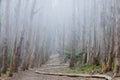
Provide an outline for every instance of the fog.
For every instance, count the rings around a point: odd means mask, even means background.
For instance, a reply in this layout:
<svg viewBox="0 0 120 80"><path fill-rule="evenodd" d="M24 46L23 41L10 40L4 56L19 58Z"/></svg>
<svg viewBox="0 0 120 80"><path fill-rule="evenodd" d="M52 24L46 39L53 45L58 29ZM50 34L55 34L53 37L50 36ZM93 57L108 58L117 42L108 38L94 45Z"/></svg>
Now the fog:
<svg viewBox="0 0 120 80"><path fill-rule="evenodd" d="M88 45L90 47L95 47L96 44L98 50L100 48L98 47L102 44L101 40L103 40L104 32L104 30L106 30L106 35L110 30L109 26L112 26L112 21L110 22L111 17L112 19L112 14L113 0L62 0L1 0L1 6L0 4L1 13L0 11L1 27L1 37L0 41L2 45L5 38L6 36L8 41L9 47L9 49L12 50L12 46L14 45L15 38L17 35L17 46L18 44L22 35L24 37L23 42L23 51L24 51L27 41L29 41L30 45L30 49L33 55L36 50L36 48L38 48L38 52L36 53L43 53L41 49L45 48L44 53L53 54L62 53L63 53L64 49L68 48L72 50L73 46L76 50L76 52L82 50L87 49ZM100 26L104 26L105 29L104 29ZM96 42L97 43L99 44L97 46Z"/></svg>
<svg viewBox="0 0 120 80"><path fill-rule="evenodd" d="M99 35L101 12L102 8L103 10L102 5L108 6L107 7L106 14L109 14L110 10L110 5L107 4L111 4L111 0L107 0L103 1L99 0L10 0L8 4L9 4L9 8L7 12L6 9L6 2L9 0L2 0L1 3L1 7L2 29L2 34L5 32L6 17L6 13L10 14L9 15L8 17L9 21L9 27L7 27L9 32L9 37L13 40L16 34L14 34L18 31L19 36L23 29L25 30L26 37L29 32L31 29L31 35L33 35L37 34L39 37L41 42L48 39L48 41L52 41L51 42L53 49L60 47L60 42L62 42L63 35L65 35L65 41L66 45L69 41L71 36L71 29L75 28L76 35L80 36L84 32L87 37L87 32L88 34L91 28L92 31L92 26L96 25L96 29ZM36 36L33 36L33 40L35 37ZM0 36L4 37L4 35L2 35ZM104 2L107 1L107 3ZM82 30L85 29L85 31ZM33 9L33 14L32 12Z"/></svg>

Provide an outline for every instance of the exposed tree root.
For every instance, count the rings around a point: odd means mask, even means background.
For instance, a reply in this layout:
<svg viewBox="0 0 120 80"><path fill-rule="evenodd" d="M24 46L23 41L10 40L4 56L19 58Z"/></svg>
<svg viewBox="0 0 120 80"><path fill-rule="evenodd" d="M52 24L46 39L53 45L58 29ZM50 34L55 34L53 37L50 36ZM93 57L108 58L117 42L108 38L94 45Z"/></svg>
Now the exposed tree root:
<svg viewBox="0 0 120 80"><path fill-rule="evenodd" d="M82 74L72 74L60 73L56 73L46 72L36 71L34 72L38 74L49 75L62 76L74 77L78 77L91 78L99 78L108 80L112 80L113 79L109 76L103 75L96 75Z"/></svg>

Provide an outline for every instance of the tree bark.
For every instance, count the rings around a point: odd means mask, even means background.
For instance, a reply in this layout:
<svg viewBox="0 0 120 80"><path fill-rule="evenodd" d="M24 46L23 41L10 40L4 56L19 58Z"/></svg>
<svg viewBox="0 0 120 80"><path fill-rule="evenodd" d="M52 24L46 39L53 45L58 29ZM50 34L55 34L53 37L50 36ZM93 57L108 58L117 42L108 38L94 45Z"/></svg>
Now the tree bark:
<svg viewBox="0 0 120 80"><path fill-rule="evenodd" d="M11 77L13 76L14 62L14 59L16 51L17 39L17 35L14 42L14 44L12 54L10 64L10 70L8 76Z"/></svg>
<svg viewBox="0 0 120 80"><path fill-rule="evenodd" d="M118 0L114 0L115 4L114 2L115 10L115 17L116 21L115 30L115 63L114 72L114 76L120 76L119 74L120 66L120 16L119 18L120 14L120 6L119 8L120 1Z"/></svg>
<svg viewBox="0 0 120 80"><path fill-rule="evenodd" d="M3 54L2 66L1 71L2 73L6 73L7 69L7 63L8 49L8 36L9 32L8 34L9 22L9 13L10 1L6 1L6 19L5 32L5 37L4 41Z"/></svg>
<svg viewBox="0 0 120 80"><path fill-rule="evenodd" d="M14 72L18 72L18 69L20 65L20 60L21 62L20 58L21 54L21 49L24 37L24 30L21 35L20 41L17 47L14 60Z"/></svg>

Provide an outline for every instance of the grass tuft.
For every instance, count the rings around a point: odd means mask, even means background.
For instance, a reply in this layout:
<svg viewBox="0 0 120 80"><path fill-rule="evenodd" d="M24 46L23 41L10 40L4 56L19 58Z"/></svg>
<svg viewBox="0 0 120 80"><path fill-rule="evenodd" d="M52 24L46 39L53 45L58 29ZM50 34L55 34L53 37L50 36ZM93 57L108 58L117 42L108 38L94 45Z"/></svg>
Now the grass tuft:
<svg viewBox="0 0 120 80"><path fill-rule="evenodd" d="M59 72L64 73L70 73L83 74L91 74L100 73L101 71L101 66L97 66L89 64L85 64L83 65L79 65L77 66L73 69L68 69L70 68L59 70Z"/></svg>
<svg viewBox="0 0 120 80"><path fill-rule="evenodd" d="M1 77L8 77L9 71L5 72L7 73L1 73Z"/></svg>

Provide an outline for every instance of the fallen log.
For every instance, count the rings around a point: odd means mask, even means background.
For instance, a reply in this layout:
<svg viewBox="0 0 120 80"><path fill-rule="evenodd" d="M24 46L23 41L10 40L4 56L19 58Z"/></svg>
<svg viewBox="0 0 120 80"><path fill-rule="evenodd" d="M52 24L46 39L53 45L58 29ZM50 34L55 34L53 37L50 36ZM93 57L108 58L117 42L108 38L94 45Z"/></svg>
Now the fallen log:
<svg viewBox="0 0 120 80"><path fill-rule="evenodd" d="M47 72L35 71L35 73L39 74L48 75L61 76L75 77L79 77L90 78L99 78L108 80L112 80L113 79L109 76L105 75L101 75L97 74L97 75L83 74L73 74L61 73L57 73Z"/></svg>

